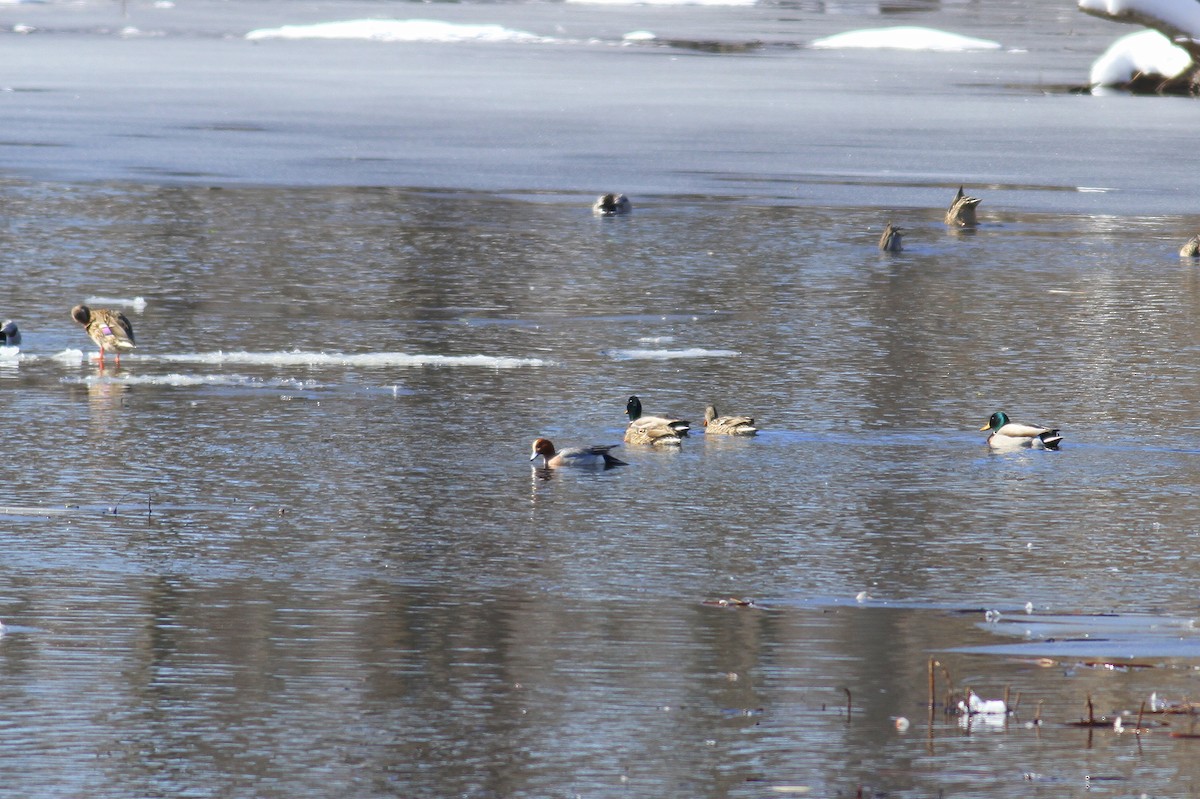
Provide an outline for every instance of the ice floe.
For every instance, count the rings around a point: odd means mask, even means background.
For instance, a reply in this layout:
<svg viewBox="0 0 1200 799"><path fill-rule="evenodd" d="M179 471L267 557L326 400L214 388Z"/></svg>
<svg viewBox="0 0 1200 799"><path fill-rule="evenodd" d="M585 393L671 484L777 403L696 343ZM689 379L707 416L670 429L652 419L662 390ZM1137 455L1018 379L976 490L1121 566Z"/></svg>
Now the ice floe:
<svg viewBox="0 0 1200 799"><path fill-rule="evenodd" d="M507 28L496 24L461 24L429 19L360 19L301 25L290 25L252 30L244 38L253 41L276 39L344 39L407 43L424 42L455 43L460 42L485 42L492 43L507 42L528 43L549 42L555 40L524 31Z"/></svg>
<svg viewBox="0 0 1200 799"><path fill-rule="evenodd" d="M510 356L413 354L394 352L366 353L353 354L304 351L295 350L270 352L220 351L148 356L156 360L172 363L186 363L208 365L246 364L267 366L346 367L478 367L503 369L546 366L549 362L542 359Z"/></svg>
<svg viewBox="0 0 1200 799"><path fill-rule="evenodd" d="M1000 49L1002 45L998 42L964 36L949 32L928 28L912 26L898 26L894 27L849 31L813 41L810 46L819 49L842 49L851 48L919 50L923 51L956 52Z"/></svg>
<svg viewBox="0 0 1200 799"><path fill-rule="evenodd" d="M119 376L99 375L88 376L75 381L64 378L64 382L80 382L89 386L118 385L143 385L185 387L237 387L306 390L318 389L324 387L315 381L290 378L277 378L267 379L236 374L216 374L208 375L173 373L153 375L142 375L123 372Z"/></svg>
<svg viewBox="0 0 1200 799"><path fill-rule="evenodd" d="M143 297L139 296L132 298L118 298L110 297L94 296L85 298L84 303L85 305L97 307L125 307L130 308L139 313L143 311L147 306L147 302Z"/></svg>
<svg viewBox="0 0 1200 799"><path fill-rule="evenodd" d="M623 6L638 5L671 6L751 6L756 4L757 0L566 0L567 3Z"/></svg>
<svg viewBox="0 0 1200 799"><path fill-rule="evenodd" d="M606 353L616 360L661 360L699 358L715 358L732 357L740 355L739 351L721 349L689 348L672 350L666 349L623 349L611 350Z"/></svg>

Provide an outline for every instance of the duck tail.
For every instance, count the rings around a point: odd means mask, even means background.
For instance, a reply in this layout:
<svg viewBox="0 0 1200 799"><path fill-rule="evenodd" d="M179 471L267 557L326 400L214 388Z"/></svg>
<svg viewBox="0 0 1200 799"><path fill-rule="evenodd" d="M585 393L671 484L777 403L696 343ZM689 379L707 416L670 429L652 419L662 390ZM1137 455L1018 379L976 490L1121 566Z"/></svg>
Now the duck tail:
<svg viewBox="0 0 1200 799"><path fill-rule="evenodd" d="M1064 436L1060 435L1058 430L1051 430L1039 435L1038 439L1047 450L1057 450Z"/></svg>

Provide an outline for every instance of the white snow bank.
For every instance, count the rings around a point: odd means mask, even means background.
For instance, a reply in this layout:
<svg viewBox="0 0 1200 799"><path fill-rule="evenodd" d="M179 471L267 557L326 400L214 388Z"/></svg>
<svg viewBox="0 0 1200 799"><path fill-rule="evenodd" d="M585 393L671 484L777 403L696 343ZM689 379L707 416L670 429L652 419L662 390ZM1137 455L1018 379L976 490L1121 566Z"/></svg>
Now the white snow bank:
<svg viewBox="0 0 1200 799"><path fill-rule="evenodd" d="M427 19L394 20L390 19L362 19L302 25L289 25L276 28L255 29L244 36L249 40L282 39L352 39L388 42L547 42L553 40L530 33L493 24L459 24Z"/></svg>
<svg viewBox="0 0 1200 799"><path fill-rule="evenodd" d="M1078 7L1086 13L1109 18L1115 21L1136 22L1150 27L1171 29L1189 37L1200 38L1200 4L1194 0L1079 0Z"/></svg>
<svg viewBox="0 0 1200 799"><path fill-rule="evenodd" d="M1000 49L1001 44L993 41L973 38L934 29L911 26L894 27L851 31L817 40L811 43L812 48L827 49L857 48L918 50L947 52Z"/></svg>
<svg viewBox="0 0 1200 799"><path fill-rule="evenodd" d="M1103 55L1094 62L1090 75L1090 83L1094 86L1110 86L1128 84L1136 74L1160 75L1166 78L1175 78L1191 66L1192 59L1186 51L1172 43L1167 37L1155 30L1144 30L1124 36L1113 43ZM1188 1L1200 8L1200 2Z"/></svg>

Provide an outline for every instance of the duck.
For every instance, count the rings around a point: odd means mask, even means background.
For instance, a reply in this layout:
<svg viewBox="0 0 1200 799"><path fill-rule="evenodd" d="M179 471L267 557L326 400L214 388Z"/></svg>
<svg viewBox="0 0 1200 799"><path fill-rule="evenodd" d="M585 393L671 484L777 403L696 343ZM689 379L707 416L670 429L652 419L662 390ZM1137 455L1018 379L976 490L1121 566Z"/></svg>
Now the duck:
<svg viewBox="0 0 1200 799"><path fill-rule="evenodd" d="M754 425L754 418L744 416L719 416L714 405L708 405L705 410L704 423L706 434L718 434L740 436L755 436L758 430Z"/></svg>
<svg viewBox="0 0 1200 799"><path fill-rule="evenodd" d="M21 334L15 322L11 320L5 320L0 327L0 336L3 346L12 347L19 347L21 343Z"/></svg>
<svg viewBox="0 0 1200 799"><path fill-rule="evenodd" d="M976 208L980 203L981 199L966 196L961 185L958 191L945 215L945 224L950 226L965 227L973 227L977 226Z"/></svg>
<svg viewBox="0 0 1200 799"><path fill-rule="evenodd" d="M1180 257L1200 257L1200 234L1190 238L1182 247L1179 252Z"/></svg>
<svg viewBox="0 0 1200 799"><path fill-rule="evenodd" d="M550 439L538 438L533 441L530 462L542 456L545 468L578 467L606 469L627 464L609 453L616 445L596 445L585 447L569 447L558 451Z"/></svg>
<svg viewBox="0 0 1200 799"><path fill-rule="evenodd" d="M625 443L647 446L660 447L680 447L682 442L681 434L667 425L631 423L627 428L624 437Z"/></svg>
<svg viewBox="0 0 1200 799"><path fill-rule="evenodd" d="M637 395L631 395L627 401L626 408L626 413L630 421L630 426L653 427L666 426L680 436L687 436L690 429L690 422L678 418L658 416L643 416L641 401Z"/></svg>
<svg viewBox="0 0 1200 799"><path fill-rule="evenodd" d="M886 225L879 241L879 250L887 252L898 252L902 250L902 230L894 225L892 222L888 222Z"/></svg>
<svg viewBox="0 0 1200 799"><path fill-rule="evenodd" d="M1021 447L1056 450L1063 439L1058 430L1038 425L1030 425L1012 422L1004 412L996 412L991 415L986 425L980 428L980 431L991 431L986 443L991 447L998 449Z"/></svg>
<svg viewBox="0 0 1200 799"><path fill-rule="evenodd" d="M594 214L600 216L612 216L629 214L632 209L630 201L624 194L608 193L600 196L593 205L592 209Z"/></svg>
<svg viewBox="0 0 1200 799"><path fill-rule="evenodd" d="M71 312L72 319L84 326L86 334L100 347L100 362L103 363L106 349L111 350L115 353L117 365L120 363L120 352L135 348L133 328L127 317L122 312L105 309L91 309L85 305L81 304L74 307Z"/></svg>

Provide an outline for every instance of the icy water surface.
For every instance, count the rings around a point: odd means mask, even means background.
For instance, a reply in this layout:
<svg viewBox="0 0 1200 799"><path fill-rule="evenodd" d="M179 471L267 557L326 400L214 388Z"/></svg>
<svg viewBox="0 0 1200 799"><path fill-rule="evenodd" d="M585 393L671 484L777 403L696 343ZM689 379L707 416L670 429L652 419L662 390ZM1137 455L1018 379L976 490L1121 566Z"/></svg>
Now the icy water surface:
<svg viewBox="0 0 1200 799"><path fill-rule="evenodd" d="M0 353L6 487L0 502L0 795L28 797L565 796L1187 796L1200 790L1187 709L1200 659L1194 565L1199 555L1198 268L1175 253L1200 224L1182 157L1193 149L1188 100L1068 94L1118 29L1064 8L1016 3L797 4L707 8L530 4L184 4L16 6L3 15L37 30L4 37L6 140L0 148L6 274L0 316L19 320L22 350ZM620 447L628 466L600 473L532 469L529 442L543 435L562 445L620 442L627 396L637 393L648 409L700 420L705 404L755 416L763 433L745 441L693 434L676 453ZM553 43L247 41L249 30L387 15L531 31ZM898 21L1002 42L998 51L946 54L810 51L813 38ZM128 313L139 348L104 369L68 310L79 301ZM994 410L1063 428L1062 451L990 454L977 430ZM984 199L978 231L947 231L941 214L960 183ZM1017 709L998 719L947 714L967 690ZM588 211L596 193L629 191L633 215L599 220ZM875 244L888 219L905 228L905 251L881 255ZM621 45L637 29L659 34L658 45ZM1103 726L1077 727L1088 697Z"/></svg>

